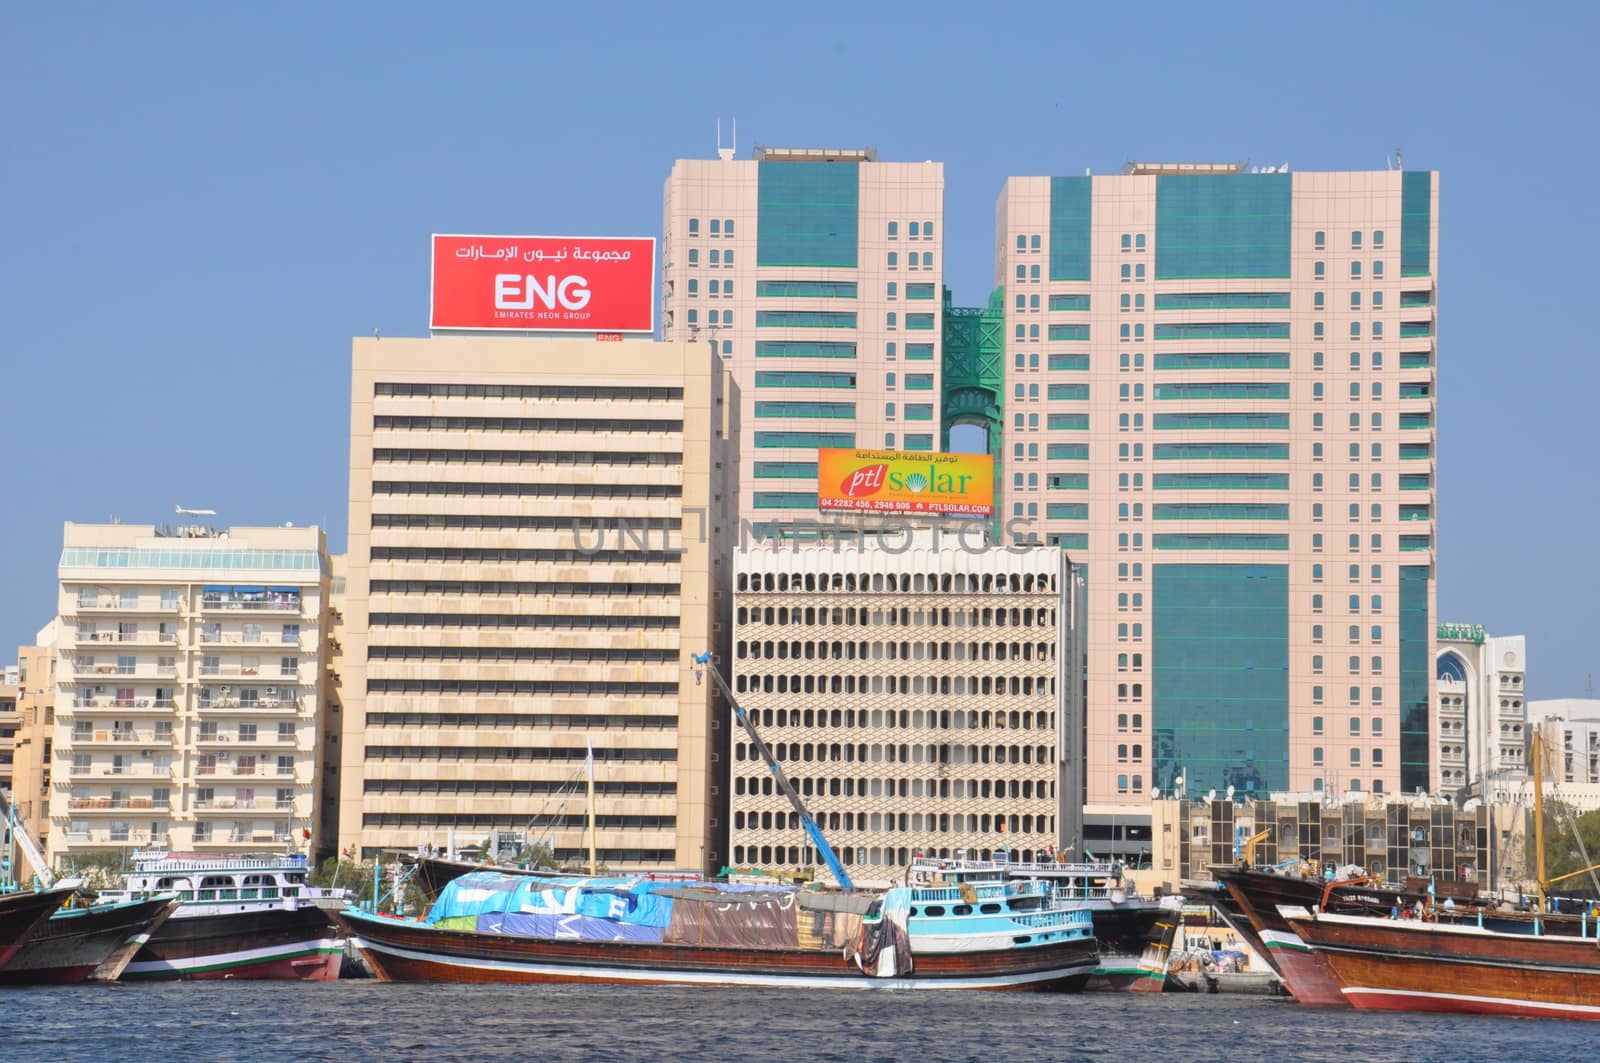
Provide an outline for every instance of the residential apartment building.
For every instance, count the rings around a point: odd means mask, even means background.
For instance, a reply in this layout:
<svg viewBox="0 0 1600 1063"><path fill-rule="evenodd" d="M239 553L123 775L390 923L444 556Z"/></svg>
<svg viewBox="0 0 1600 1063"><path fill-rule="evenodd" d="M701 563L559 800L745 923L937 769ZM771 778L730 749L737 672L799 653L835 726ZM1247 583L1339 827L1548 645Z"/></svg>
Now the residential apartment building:
<svg viewBox="0 0 1600 1063"><path fill-rule="evenodd" d="M1005 440L998 471L1003 517L1013 538L1063 547L1087 570L1087 812L1090 825L1143 813L1154 792L1273 791L1437 789L1439 765L1430 764L1434 609L1435 321L1438 233L1438 174L1402 171L1303 173L1229 165L1131 164L1118 176L1010 178L997 203L997 273L1006 311ZM1127 742L1143 754L1123 764L1116 751Z"/></svg>
<svg viewBox="0 0 1600 1063"><path fill-rule="evenodd" d="M324 532L315 527L158 528L150 525L83 525L68 522L59 566L61 627L56 641L56 701L48 855L57 864L80 852L150 845L201 851L281 850L288 844L314 851L319 722L325 682L323 663L327 566Z"/></svg>
<svg viewBox="0 0 1600 1063"><path fill-rule="evenodd" d="M18 648L17 709L19 720L14 742L11 790L19 821L41 847L45 846L49 831L49 800L55 721L56 634L60 627L58 619L53 621L36 635L35 644Z"/></svg>
<svg viewBox="0 0 1600 1063"><path fill-rule="evenodd" d="M1547 746L1544 775L1547 785L1554 784L1556 788L1547 794L1576 805L1586 812L1600 806L1600 698L1564 698L1528 701L1528 730L1539 729Z"/></svg>
<svg viewBox="0 0 1600 1063"><path fill-rule="evenodd" d="M592 749L598 858L612 868L718 867L725 857L711 795L720 759L708 687L698 684L686 659L716 639L713 565L731 500L718 489L729 425L723 374L704 343L438 335L427 339L357 339L353 351L349 544L338 627L341 716L339 846L358 852L479 840L493 832L550 844L559 860L587 859L586 761Z"/></svg>
<svg viewBox="0 0 1600 1063"><path fill-rule="evenodd" d="M989 854L1006 846L1030 860L1076 834L1079 786L1076 738L1082 726L1071 639L1074 586L1065 553L1051 547L1020 550L983 546L983 532L974 527L969 539L888 533L802 546L752 545L736 553L730 685L852 876L866 882L895 880L914 855ZM741 727L730 734L732 780L728 800L733 864L795 869L821 864L792 807Z"/></svg>
<svg viewBox="0 0 1600 1063"><path fill-rule="evenodd" d="M1438 784L1443 794L1454 794L1470 786L1471 792L1482 796L1487 777L1526 774L1528 770L1529 713L1525 703L1526 636L1489 636L1482 625L1445 623L1437 625L1434 761L1438 767Z"/></svg>
<svg viewBox="0 0 1600 1063"><path fill-rule="evenodd" d="M880 162L872 150L757 148L753 159L678 160L665 184L661 289L664 339L709 341L735 378L740 393L739 516L764 530L816 518L816 451L820 446L922 451L939 450L941 341L940 312L944 273L943 164Z"/></svg>

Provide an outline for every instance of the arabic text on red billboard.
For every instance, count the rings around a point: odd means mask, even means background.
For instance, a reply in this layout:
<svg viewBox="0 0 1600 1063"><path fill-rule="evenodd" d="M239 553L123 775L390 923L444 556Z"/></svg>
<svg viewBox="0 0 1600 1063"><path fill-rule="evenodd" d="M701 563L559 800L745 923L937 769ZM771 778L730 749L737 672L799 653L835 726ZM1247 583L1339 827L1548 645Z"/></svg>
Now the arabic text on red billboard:
<svg viewBox="0 0 1600 1063"><path fill-rule="evenodd" d="M437 329L579 332L651 333L654 329L655 289L654 238L618 238L433 235L430 328Z"/></svg>

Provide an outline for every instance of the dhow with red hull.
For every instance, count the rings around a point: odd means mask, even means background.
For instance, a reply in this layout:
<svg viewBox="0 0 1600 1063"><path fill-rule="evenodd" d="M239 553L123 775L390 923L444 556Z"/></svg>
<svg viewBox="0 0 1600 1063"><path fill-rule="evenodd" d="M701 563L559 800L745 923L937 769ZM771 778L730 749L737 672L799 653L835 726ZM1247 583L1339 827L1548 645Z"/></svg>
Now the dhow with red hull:
<svg viewBox="0 0 1600 1063"><path fill-rule="evenodd" d="M133 870L125 874L125 889L100 895L112 900L135 900L174 892L182 903L142 946L123 971L122 980L229 979L336 980L344 951L343 934L329 911L342 903L342 897L307 885L307 861L303 855L228 857L189 857L153 851L135 855Z"/></svg>
<svg viewBox="0 0 1600 1063"><path fill-rule="evenodd" d="M1459 1012L1600 1021L1600 943L1592 934L1580 937L1502 932L1471 925L1312 912L1287 906L1281 910L1289 924L1331 972L1347 1002L1360 1009Z"/></svg>
<svg viewBox="0 0 1600 1063"><path fill-rule="evenodd" d="M738 985L819 988L1067 991L1081 989L1098 965L1092 913L1058 905L1046 883L1008 881L1004 862L917 860L906 885L875 895L780 887L742 887L712 882L662 882L641 878L536 878L480 870L446 884L425 920L399 919L350 910L339 913L354 945L381 980L396 981Z"/></svg>

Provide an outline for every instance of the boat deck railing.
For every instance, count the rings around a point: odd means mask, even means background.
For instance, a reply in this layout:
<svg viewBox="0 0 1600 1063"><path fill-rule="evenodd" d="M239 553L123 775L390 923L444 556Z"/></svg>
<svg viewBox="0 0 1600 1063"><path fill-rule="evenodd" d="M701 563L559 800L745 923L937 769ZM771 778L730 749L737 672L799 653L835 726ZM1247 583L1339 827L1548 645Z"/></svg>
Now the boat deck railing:
<svg viewBox="0 0 1600 1063"><path fill-rule="evenodd" d="M1116 865L1104 862L1088 862L1070 863L1055 861L1017 861L1000 863L1000 868L1010 875L1029 874L1049 875L1055 877L1113 877L1117 872Z"/></svg>
<svg viewBox="0 0 1600 1063"><path fill-rule="evenodd" d="M197 872L256 871L274 871L295 872L308 870L306 857L300 854L263 857L251 856L212 859L183 857L152 853L147 855L134 854L133 861L135 872L145 874Z"/></svg>
<svg viewBox="0 0 1600 1063"><path fill-rule="evenodd" d="M1043 928L1070 926L1093 927L1093 913L1083 909L1069 909L1067 910L1051 910L1040 912L1014 914L1012 918L1016 923L1032 927Z"/></svg>
<svg viewBox="0 0 1600 1063"><path fill-rule="evenodd" d="M1121 887L1096 887L1081 885L1065 885L1056 887L1053 892L1053 897L1059 901L1086 900L1102 900L1111 899L1114 893L1131 896L1128 890Z"/></svg>
<svg viewBox="0 0 1600 1063"><path fill-rule="evenodd" d="M182 902L209 903L255 901L296 901L315 898L326 891L296 887L275 888L271 887L225 888L165 890L132 890L102 891L100 896L105 899L123 901L146 899L166 893L175 894Z"/></svg>
<svg viewBox="0 0 1600 1063"><path fill-rule="evenodd" d="M998 902L1013 898L1049 895L1048 887L1041 884L1038 888L1033 883L1019 883L1011 885L967 883L973 900ZM959 903L970 898L964 895L960 884L950 885L913 885L913 897L917 902L939 903Z"/></svg>

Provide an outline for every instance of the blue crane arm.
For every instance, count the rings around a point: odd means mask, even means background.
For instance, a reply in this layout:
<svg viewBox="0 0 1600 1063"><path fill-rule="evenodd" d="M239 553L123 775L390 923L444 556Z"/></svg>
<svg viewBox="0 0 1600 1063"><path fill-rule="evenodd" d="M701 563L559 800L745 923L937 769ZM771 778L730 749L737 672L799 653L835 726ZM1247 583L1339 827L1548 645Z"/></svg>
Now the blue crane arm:
<svg viewBox="0 0 1600 1063"><path fill-rule="evenodd" d="M854 885L847 872L818 825L757 730L753 722L734 697L731 689L712 661L710 652L692 656L694 664L706 669L732 708L736 720L743 726L753 745L763 758L778 787L799 816L802 826L832 875L843 890L854 891Z"/></svg>

